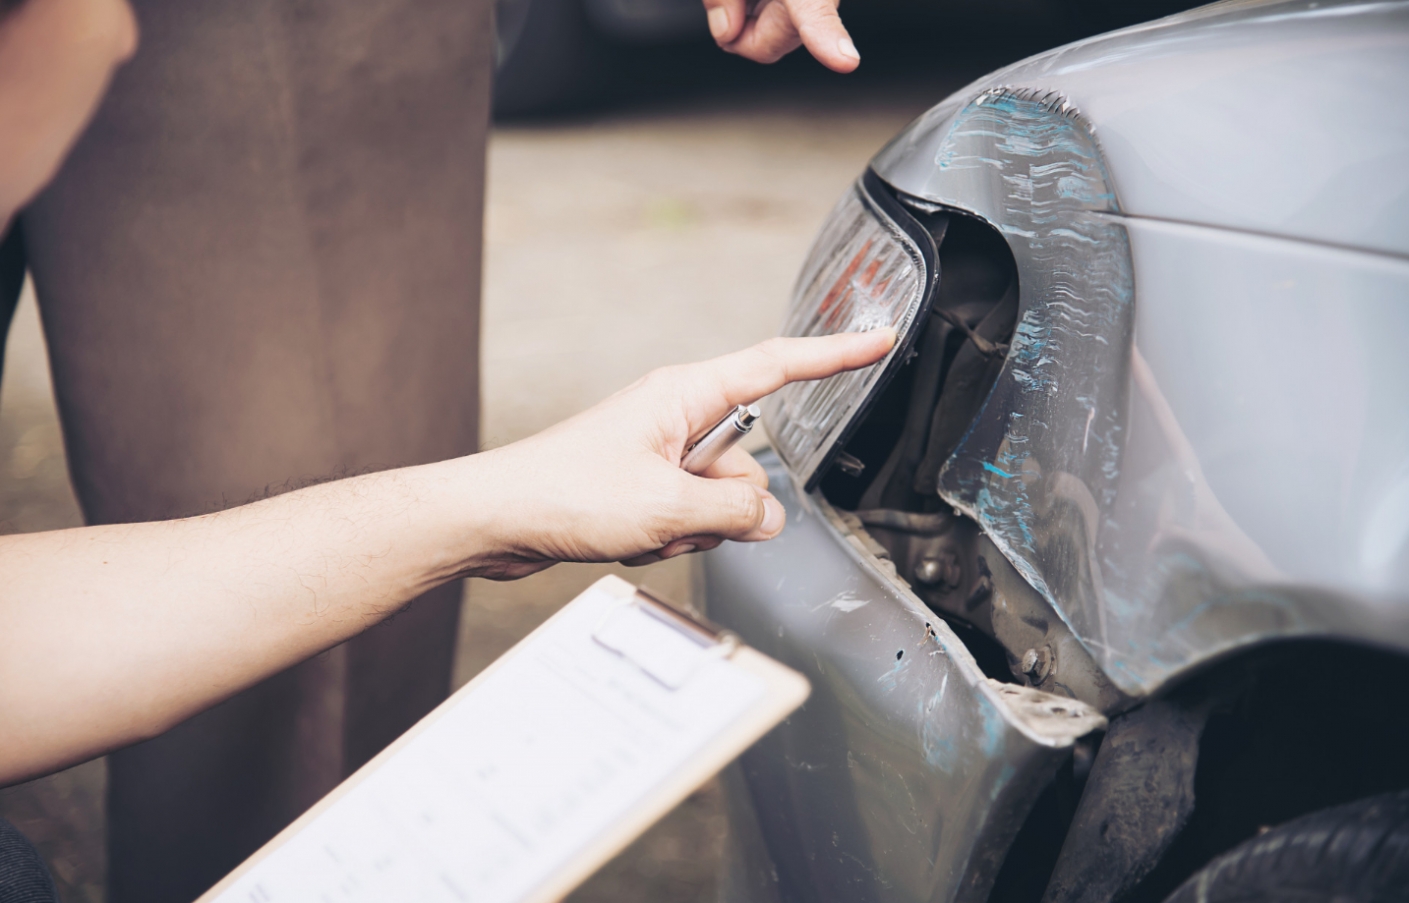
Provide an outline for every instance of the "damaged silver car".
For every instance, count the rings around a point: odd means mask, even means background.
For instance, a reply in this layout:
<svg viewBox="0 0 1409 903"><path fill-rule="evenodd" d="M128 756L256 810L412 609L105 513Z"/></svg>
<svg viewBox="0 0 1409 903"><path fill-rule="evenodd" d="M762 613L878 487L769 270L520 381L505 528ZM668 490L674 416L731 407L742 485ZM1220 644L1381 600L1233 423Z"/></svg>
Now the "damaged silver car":
<svg viewBox="0 0 1409 903"><path fill-rule="evenodd" d="M762 457L790 523L775 542L724 546L704 558L709 616L811 679L812 699L725 774L732 837L722 896L741 901L1409 900L1409 99L1409 2L1226 2L1054 50L995 73L938 104L885 147L828 218L802 270L783 332L803 336L892 324L903 337L887 360L867 370L788 388L767 400L764 419L774 450Z"/></svg>

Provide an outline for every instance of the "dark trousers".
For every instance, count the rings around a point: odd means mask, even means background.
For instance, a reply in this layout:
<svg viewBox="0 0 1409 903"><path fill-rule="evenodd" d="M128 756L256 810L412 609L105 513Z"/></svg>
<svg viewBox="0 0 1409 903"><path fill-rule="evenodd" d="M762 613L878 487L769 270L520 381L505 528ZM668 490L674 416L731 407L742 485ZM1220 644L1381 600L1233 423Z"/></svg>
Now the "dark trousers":
<svg viewBox="0 0 1409 903"><path fill-rule="evenodd" d="M491 70L490 8L481 0L135 0L142 41L55 181L20 217L23 257L35 279L75 491L89 523L144 521L216 510L330 475L431 461L473 452L477 442L480 255L484 159ZM441 700L448 690L461 589L457 584L423 597L393 619L188 721L165 735L109 757L109 903L184 903L195 897Z"/></svg>
<svg viewBox="0 0 1409 903"><path fill-rule="evenodd" d="M58 903L58 898L51 878L38 852L17 829L5 820L0 819L0 903ZM4 310L0 308L0 316L5 316Z"/></svg>

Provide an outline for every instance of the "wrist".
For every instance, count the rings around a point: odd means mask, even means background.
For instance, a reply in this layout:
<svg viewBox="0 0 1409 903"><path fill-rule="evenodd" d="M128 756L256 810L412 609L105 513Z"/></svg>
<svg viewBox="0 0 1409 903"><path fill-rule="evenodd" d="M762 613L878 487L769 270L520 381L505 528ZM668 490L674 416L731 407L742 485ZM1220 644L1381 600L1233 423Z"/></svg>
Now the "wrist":
<svg viewBox="0 0 1409 903"><path fill-rule="evenodd" d="M503 579L524 576L548 565L536 550L529 531L524 527L543 515L534 509L527 475L517 473L507 448L491 450L426 466L426 492L431 499L438 538L433 542L445 552L433 564L438 583L465 577Z"/></svg>

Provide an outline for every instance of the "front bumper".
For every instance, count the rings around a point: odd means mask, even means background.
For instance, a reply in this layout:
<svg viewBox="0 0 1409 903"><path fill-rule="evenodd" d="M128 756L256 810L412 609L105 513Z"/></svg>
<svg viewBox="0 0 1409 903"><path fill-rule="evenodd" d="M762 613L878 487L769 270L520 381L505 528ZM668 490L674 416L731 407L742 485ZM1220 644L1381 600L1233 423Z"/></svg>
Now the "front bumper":
<svg viewBox="0 0 1409 903"><path fill-rule="evenodd" d="M774 454L760 456L770 475L770 488L788 511L788 526L778 538L763 544L727 544L704 556L708 615L756 648L798 670L813 683L808 703L744 755L727 778L735 840L746 838L752 874L726 880L726 890L753 900L775 897L813 901L983 901L1016 832L1039 793L1068 754L1075 737L1104 724L1100 716L1076 703L988 680L958 638L832 515L818 496L801 496ZM1048 706L1075 719L1052 729Z"/></svg>

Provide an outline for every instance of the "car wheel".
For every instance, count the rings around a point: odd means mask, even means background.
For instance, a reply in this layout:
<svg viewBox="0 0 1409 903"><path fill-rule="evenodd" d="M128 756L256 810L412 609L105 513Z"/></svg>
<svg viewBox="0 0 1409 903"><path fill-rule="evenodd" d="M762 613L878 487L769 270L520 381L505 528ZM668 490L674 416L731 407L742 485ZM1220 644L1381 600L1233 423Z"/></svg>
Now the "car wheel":
<svg viewBox="0 0 1409 903"><path fill-rule="evenodd" d="M495 116L510 116L546 112L584 101L599 89L604 79L606 54L602 40L591 27L581 0L499 0L496 27L498 42L494 94Z"/></svg>
<svg viewBox="0 0 1409 903"><path fill-rule="evenodd" d="M1409 791L1401 791L1315 812L1264 832L1209 863L1177 889L1165 903L1259 903L1277 901L1296 903L1381 903L1409 901Z"/></svg>

